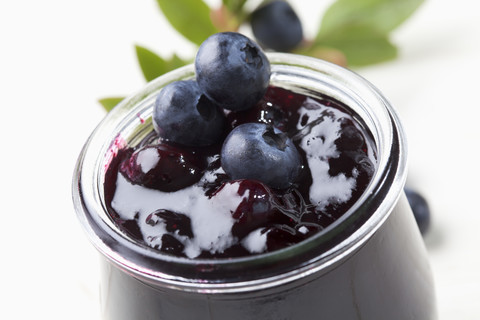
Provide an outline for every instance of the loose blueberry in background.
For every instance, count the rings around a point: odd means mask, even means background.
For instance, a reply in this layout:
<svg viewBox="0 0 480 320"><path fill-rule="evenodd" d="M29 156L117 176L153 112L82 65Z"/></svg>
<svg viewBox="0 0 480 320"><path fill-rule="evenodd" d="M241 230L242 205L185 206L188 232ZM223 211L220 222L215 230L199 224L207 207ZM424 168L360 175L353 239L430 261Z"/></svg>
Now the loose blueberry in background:
<svg viewBox="0 0 480 320"><path fill-rule="evenodd" d="M415 217L416 221L421 233L425 234L429 228L430 224L430 211L428 203L424 197L416 191L412 189L406 187L404 190Z"/></svg>
<svg viewBox="0 0 480 320"><path fill-rule="evenodd" d="M246 123L235 128L227 137L224 142L221 153L221 160L222 166L226 173L233 179L252 179L261 181L271 187L280 189L287 188L293 184L299 175L302 163L299 153L292 141L288 138L286 134L275 128L261 123Z"/></svg>
<svg viewBox="0 0 480 320"><path fill-rule="evenodd" d="M244 110L253 106L262 98L266 91L270 80L270 65L268 60L265 55L257 44L245 36L238 33L228 32L214 34L202 43L197 53L195 61L196 78L200 87L207 96L218 104L223 108L235 111Z"/></svg>
<svg viewBox="0 0 480 320"><path fill-rule="evenodd" d="M303 30L301 22L299 18L288 2L284 1L272 1L259 7L252 13L250 22L253 33L256 39L262 46L278 51L287 52L292 50L299 45L303 38Z"/></svg>
<svg viewBox="0 0 480 320"><path fill-rule="evenodd" d="M213 144L221 139L225 124L225 117L222 111L202 93L196 82L192 80L184 80L171 83L164 87L159 93L155 102L153 117L153 121L154 127L160 137L168 141L188 146L205 146Z"/></svg>
<svg viewBox="0 0 480 320"><path fill-rule="evenodd" d="M203 170L206 166L206 161L202 159L193 153L186 150L181 150L175 147L165 144L146 146L139 149L126 159L120 165L119 170L130 182L150 188L168 192L180 190L191 185L199 180L202 176Z"/></svg>

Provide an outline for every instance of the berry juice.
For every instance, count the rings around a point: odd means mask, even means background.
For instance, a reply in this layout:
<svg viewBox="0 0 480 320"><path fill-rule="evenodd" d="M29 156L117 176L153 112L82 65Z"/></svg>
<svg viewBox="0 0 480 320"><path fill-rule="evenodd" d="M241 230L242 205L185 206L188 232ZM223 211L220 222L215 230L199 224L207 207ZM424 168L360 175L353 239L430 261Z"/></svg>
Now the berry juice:
<svg viewBox="0 0 480 320"><path fill-rule="evenodd" d="M403 131L394 110L376 88L352 72L322 61L288 54L268 54L272 69L270 86L264 98L251 110L227 113L225 135L244 123L263 123L277 127L287 133L300 152L302 167L294 184L287 188L275 189L252 179L230 179L221 167L221 143L201 148L165 144L153 132L152 107L155 96L167 83L196 76L191 65L163 76L151 83L140 93L127 99L109 114L92 135L81 153L74 178L74 202L79 218L101 255L101 305L104 319L409 319L436 319L435 300L431 274L422 240L403 192L406 172L406 151ZM160 182L150 176L163 177ZM244 212L255 212L253 217Z"/></svg>

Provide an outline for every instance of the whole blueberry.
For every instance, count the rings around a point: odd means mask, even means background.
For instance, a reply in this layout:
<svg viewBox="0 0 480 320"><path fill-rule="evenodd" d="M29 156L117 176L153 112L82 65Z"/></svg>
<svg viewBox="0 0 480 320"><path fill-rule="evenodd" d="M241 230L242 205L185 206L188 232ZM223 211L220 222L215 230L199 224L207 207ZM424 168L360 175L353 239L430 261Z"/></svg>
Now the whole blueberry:
<svg viewBox="0 0 480 320"><path fill-rule="evenodd" d="M257 44L245 36L238 33L230 32L216 33L203 42L198 51L195 60L195 66L197 81L200 87L207 96L218 104L223 108L235 111L244 110L254 106L264 95L267 89L270 78L270 63L261 49Z"/></svg>
<svg viewBox="0 0 480 320"><path fill-rule="evenodd" d="M281 189L287 188L293 184L300 173L302 162L298 151L292 141L286 134L277 129L262 123L247 123L239 126L232 130L225 140L221 152L221 160L222 166L226 173L233 179L251 179L260 181L271 187Z"/></svg>
<svg viewBox="0 0 480 320"><path fill-rule="evenodd" d="M213 144L221 139L226 121L223 111L203 94L196 81L190 80L171 82L161 90L156 99L153 114L153 124L155 129L159 136L168 141L188 146L205 146Z"/></svg>
<svg viewBox="0 0 480 320"><path fill-rule="evenodd" d="M278 51L286 52L290 51L299 45L303 38L303 30L301 22L298 16L288 2L279 0L269 2L253 11L250 22L253 33L256 39L262 46Z"/></svg>
<svg viewBox="0 0 480 320"><path fill-rule="evenodd" d="M424 197L418 192L410 188L404 188L405 193L414 215L416 221L421 233L425 234L429 228L430 224L430 211L428 203Z"/></svg>

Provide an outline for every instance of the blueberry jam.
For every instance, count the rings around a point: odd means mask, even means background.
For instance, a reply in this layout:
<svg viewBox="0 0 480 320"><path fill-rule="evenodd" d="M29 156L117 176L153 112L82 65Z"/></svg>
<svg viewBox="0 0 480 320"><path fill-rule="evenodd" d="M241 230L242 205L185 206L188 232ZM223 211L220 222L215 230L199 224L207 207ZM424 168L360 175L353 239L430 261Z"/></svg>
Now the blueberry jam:
<svg viewBox="0 0 480 320"><path fill-rule="evenodd" d="M105 178L105 197L109 213L116 225L126 234L138 242L167 254L191 258L229 258L271 252L302 241L328 226L345 213L361 195L369 183L376 167L376 152L370 135L352 111L340 102L328 97L314 97L280 88L270 86L262 99L252 108L239 111L225 111L226 127L219 142L209 146L195 147L180 145L166 141L153 134L134 148L124 148L120 150L108 167ZM260 123L280 130L292 141L299 154L301 165L294 181L286 187L276 188L254 179L232 179L222 167L222 143L233 129L245 123Z"/></svg>

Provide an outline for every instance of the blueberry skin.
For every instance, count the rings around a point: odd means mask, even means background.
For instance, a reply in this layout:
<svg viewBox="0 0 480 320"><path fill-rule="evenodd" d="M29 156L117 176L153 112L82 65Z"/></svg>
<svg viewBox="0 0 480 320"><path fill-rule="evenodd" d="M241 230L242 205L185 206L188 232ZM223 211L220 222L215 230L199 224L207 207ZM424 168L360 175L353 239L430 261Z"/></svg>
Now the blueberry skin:
<svg viewBox="0 0 480 320"><path fill-rule="evenodd" d="M225 140L221 152L221 162L224 170L233 180L242 179L251 179L263 182L272 188L283 189L290 187L296 181L301 169L302 161L298 151L292 141L284 133L277 129L262 123L247 123L239 126L232 130Z"/></svg>
<svg viewBox="0 0 480 320"><path fill-rule="evenodd" d="M303 28L299 18L288 2L284 1L272 1L259 7L252 13L250 22L253 33L257 41L264 47L283 52L289 52L298 46L303 39Z"/></svg>
<svg viewBox="0 0 480 320"><path fill-rule="evenodd" d="M255 105L264 95L267 89L270 78L270 64L267 58L259 46L250 39L245 36L238 33L230 32L216 33L203 42L198 51L195 60L195 66L197 81L200 87L207 96L222 107L234 111L245 110Z"/></svg>
<svg viewBox="0 0 480 320"><path fill-rule="evenodd" d="M431 215L428 203L422 195L416 191L407 187L404 188L405 193L414 215L416 221L422 235L426 233L429 228L430 224Z"/></svg>
<svg viewBox="0 0 480 320"><path fill-rule="evenodd" d="M223 136L223 131L226 123L226 119L222 110L205 96L203 94L195 81L191 80L173 82L164 87L157 96L154 107L153 116L153 123L155 131L165 140L188 146L206 146L211 145L220 140Z"/></svg>

